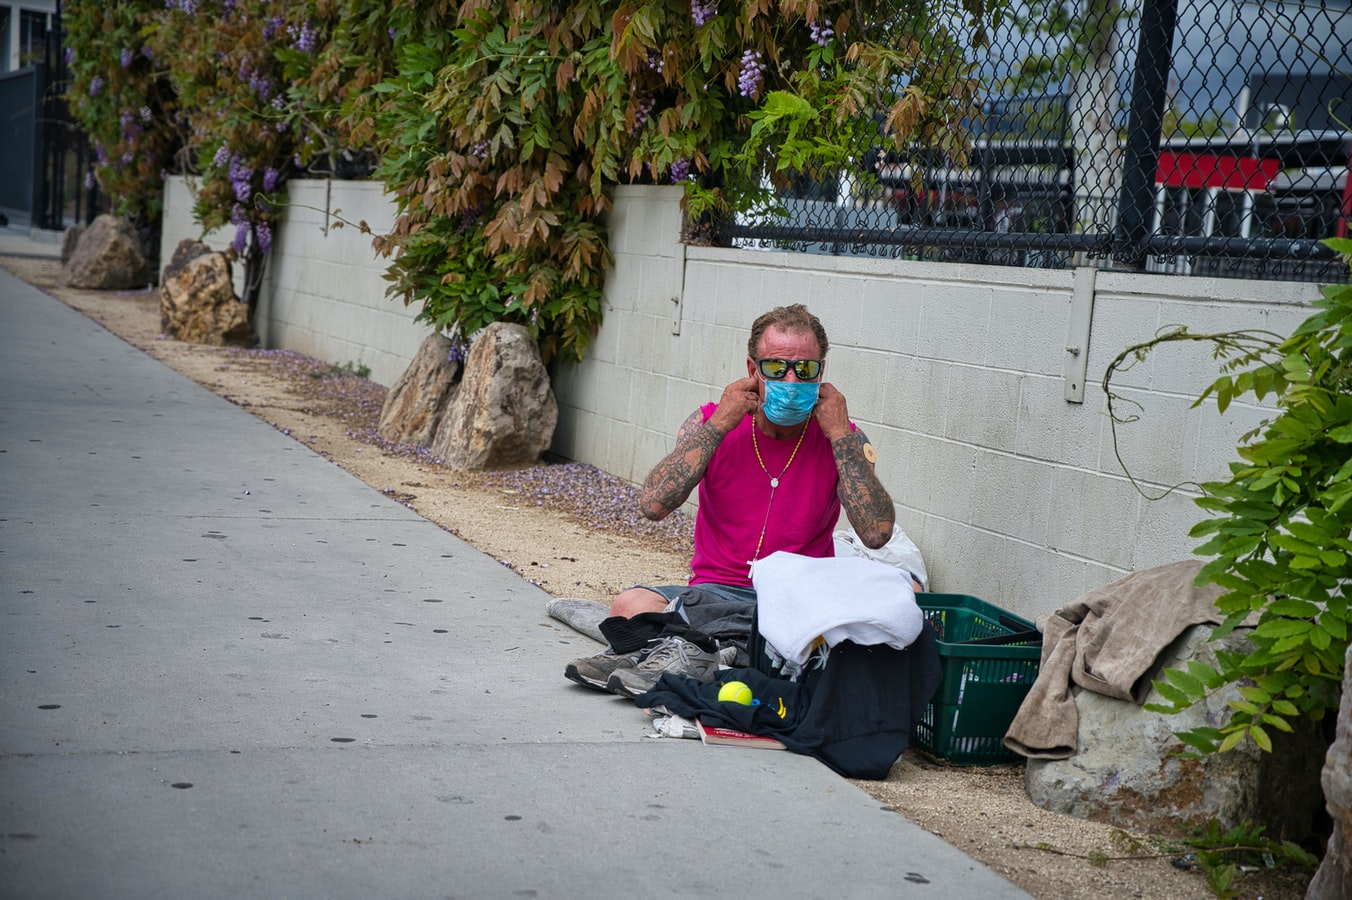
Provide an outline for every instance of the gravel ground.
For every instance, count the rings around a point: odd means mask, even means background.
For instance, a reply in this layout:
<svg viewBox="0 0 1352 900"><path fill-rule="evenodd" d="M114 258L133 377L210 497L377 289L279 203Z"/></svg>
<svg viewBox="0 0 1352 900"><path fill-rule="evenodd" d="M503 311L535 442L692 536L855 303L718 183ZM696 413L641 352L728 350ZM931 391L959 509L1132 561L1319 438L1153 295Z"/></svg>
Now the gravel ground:
<svg viewBox="0 0 1352 900"><path fill-rule="evenodd" d="M493 557L553 595L603 599L634 583L683 583L692 544L690 519L679 514L657 524L637 515L634 487L589 465L563 463L488 473L454 472L440 465L425 449L381 441L374 429L385 390L341 368L287 351L223 349L184 344L159 335L158 296L149 292L86 292L59 288L59 266L50 261L0 257L1 265L108 327L112 332L254 414ZM912 749L895 765L886 780L854 782L881 803L965 851L1037 897L1078 900L1118 897L1183 900L1216 896L1197 867L1189 864L1178 834L1146 835L1051 813L1031 805L1023 788L1022 764L959 768ZM1231 897L1291 900L1303 897L1311 873L1258 870L1241 873Z"/></svg>

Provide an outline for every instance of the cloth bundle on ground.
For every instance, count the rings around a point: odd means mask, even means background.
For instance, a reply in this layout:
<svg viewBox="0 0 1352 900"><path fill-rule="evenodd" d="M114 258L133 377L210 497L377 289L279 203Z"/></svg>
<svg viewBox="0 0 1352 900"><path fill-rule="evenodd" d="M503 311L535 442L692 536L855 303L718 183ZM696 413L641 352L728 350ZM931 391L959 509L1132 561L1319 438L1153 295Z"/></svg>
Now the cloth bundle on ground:
<svg viewBox="0 0 1352 900"><path fill-rule="evenodd" d="M843 776L864 779L883 779L908 745L911 731L939 687L941 672L937 643L933 630L925 624L917 638L903 651L886 645L862 646L846 640L829 651L823 667L809 666L800 682L773 678L754 668L734 668L721 671L717 680L706 684L682 675L663 674L653 689L634 700L642 708L661 707L676 715L777 738L791 751L815 757ZM760 704L750 706L717 700L721 684L735 680L746 682Z"/></svg>
<svg viewBox="0 0 1352 900"><path fill-rule="evenodd" d="M1163 651L1190 626L1206 623L1218 624L1224 618L1214 603L1223 591L1215 585L1198 586L1194 581L1203 563L1191 560L1140 571L1089 592L1052 615L1037 619L1043 642L1039 674L1006 733L1004 743L1011 750L1028 758L1066 759L1078 752L1078 715L1071 686L1139 704L1144 703L1151 689L1150 673Z"/></svg>
<svg viewBox="0 0 1352 900"><path fill-rule="evenodd" d="M863 645L883 644L902 650L918 637L925 621L916 601L909 573L897 567L862 557L815 558L779 551L753 563L752 578L758 596L758 626L761 636L785 659L801 667L820 638L830 648L846 640Z"/></svg>

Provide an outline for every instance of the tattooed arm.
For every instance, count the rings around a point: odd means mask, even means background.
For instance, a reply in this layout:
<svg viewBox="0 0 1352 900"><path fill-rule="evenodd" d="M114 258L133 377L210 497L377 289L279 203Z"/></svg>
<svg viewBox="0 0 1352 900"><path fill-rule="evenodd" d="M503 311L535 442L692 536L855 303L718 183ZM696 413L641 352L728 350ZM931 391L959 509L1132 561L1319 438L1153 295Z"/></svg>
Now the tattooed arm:
<svg viewBox="0 0 1352 900"><path fill-rule="evenodd" d="M640 499L640 510L647 519L661 520L684 504L705 473L709 462L725 435L756 407L758 395L754 379L746 378L733 383L726 388L716 410L707 422L698 408L685 420L678 432L675 448L651 470L644 484Z"/></svg>
<svg viewBox="0 0 1352 900"><path fill-rule="evenodd" d="M877 477L873 465L867 458L865 448L870 446L862 430L855 430L832 442L832 449L839 476L838 496L851 524L865 546L876 549L885 545L891 537L895 521L895 509L890 496Z"/></svg>
<svg viewBox="0 0 1352 900"><path fill-rule="evenodd" d="M895 521L895 509L890 496L877 477L871 459L871 447L861 429L850 430L844 396L830 384L823 384L815 414L831 445L839 479L837 493L848 519L864 545L874 549L884 546L891 537Z"/></svg>

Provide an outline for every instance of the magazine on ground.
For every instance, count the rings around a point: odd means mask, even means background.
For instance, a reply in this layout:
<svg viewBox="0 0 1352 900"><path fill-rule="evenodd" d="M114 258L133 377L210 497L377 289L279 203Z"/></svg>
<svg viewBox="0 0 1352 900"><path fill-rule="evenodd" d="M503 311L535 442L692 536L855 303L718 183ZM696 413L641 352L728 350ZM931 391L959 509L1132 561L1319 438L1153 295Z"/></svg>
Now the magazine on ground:
<svg viewBox="0 0 1352 900"><path fill-rule="evenodd" d="M697 718L696 725L701 741L707 745L732 746L759 749L770 749L779 750L786 749L785 745L775 738L746 732L740 730L707 724Z"/></svg>

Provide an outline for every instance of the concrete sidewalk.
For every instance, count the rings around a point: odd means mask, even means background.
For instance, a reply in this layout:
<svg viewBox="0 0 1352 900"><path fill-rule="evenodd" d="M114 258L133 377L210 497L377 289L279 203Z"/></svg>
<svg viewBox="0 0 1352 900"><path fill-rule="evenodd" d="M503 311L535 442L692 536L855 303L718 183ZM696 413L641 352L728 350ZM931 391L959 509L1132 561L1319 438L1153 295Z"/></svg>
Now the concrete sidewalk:
<svg viewBox="0 0 1352 900"><path fill-rule="evenodd" d="M971 900L1028 896L991 871L900 817L810 758L648 738L647 718L630 703L575 687L561 677L565 661L598 648L544 615L546 594L492 560L243 411L173 372L58 302L0 270L0 848L0 895L7 897L767 897L917 897Z"/></svg>

